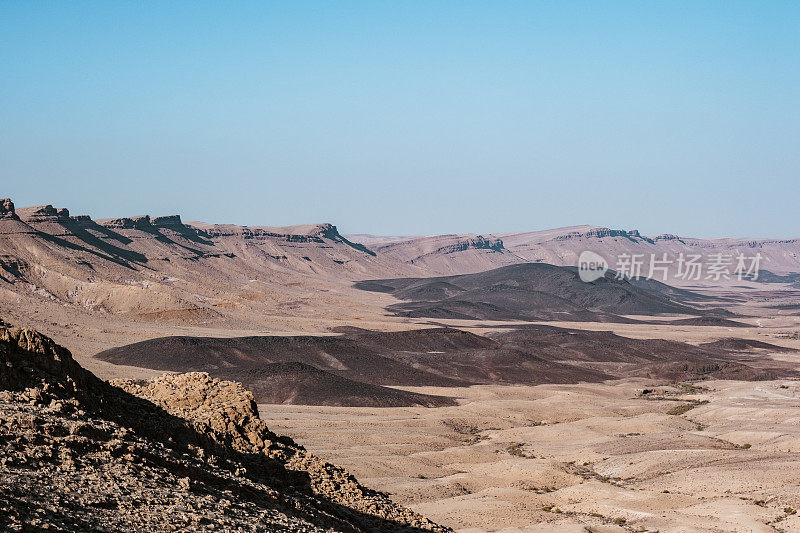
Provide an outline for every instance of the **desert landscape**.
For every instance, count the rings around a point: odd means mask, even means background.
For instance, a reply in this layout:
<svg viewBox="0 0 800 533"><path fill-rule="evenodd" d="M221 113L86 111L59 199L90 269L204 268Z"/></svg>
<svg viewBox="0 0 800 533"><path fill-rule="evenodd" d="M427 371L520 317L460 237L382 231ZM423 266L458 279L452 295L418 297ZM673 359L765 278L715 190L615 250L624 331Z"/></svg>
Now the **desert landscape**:
<svg viewBox="0 0 800 533"><path fill-rule="evenodd" d="M781 0L633 2L347 1L118 2L4 0L0 10L0 533L282 532L800 533L800 116L800 3Z"/></svg>
<svg viewBox="0 0 800 533"><path fill-rule="evenodd" d="M315 458L344 468L395 510L355 518L324 510L332 493L360 512L357 496L342 496L339 483L302 497L304 514L293 516L270 504L269 518L294 531L303 522L346 530L438 527L464 531L788 531L798 528L800 439L797 410L800 381L800 320L795 256L800 240L751 242L764 256L763 278L669 285L646 278L620 278L611 271L595 282L585 284L568 262L583 249L675 253L675 241L734 254L743 246L738 240L649 239L628 231L568 228L535 234L545 252L528 258L508 250L502 238L458 235L412 239L342 236L330 223L292 227L245 227L182 222L179 216L95 220L50 206L18 208L7 198L1 220L3 315L8 323L38 330L71 350L75 363L67 373L38 360L47 381L60 384L77 367L187 420L200 421L231 437L213 437L235 449L264 442L299 443ZM7 409L14 420L38 408L13 405L44 405L43 415L57 420L66 401L91 411L81 387L58 394L19 383L12 375L5 380ZM43 504L33 492L18 500L26 468L13 459L4 462L6 484L5 509L16 509L6 526L36 525L31 509ZM8 367L19 368L15 353L30 359L63 349L38 334L5 329ZM256 516L247 510L225 522L203 521L204 507L185 502L195 519L174 518L174 527L246 524ZM88 519L51 512L52 522L67 530ZM281 494L299 490L242 474L239 466L241 482L265 484ZM124 525L117 502L105 516L113 530ZM156 510L136 524L172 514L170 507ZM20 441L11 439L5 453L20 456ZM245 415L231 413L229 401L241 401ZM275 461L275 445L260 445L266 455ZM116 425L122 422L101 409L99 416ZM248 437L248 424L260 424L256 437ZM6 422L8 439L20 422ZM177 481L195 487L191 474ZM244 429L228 426L228 415ZM66 379L81 384L95 377ZM192 394L206 398L199 408ZM147 428L132 428L151 439Z"/></svg>

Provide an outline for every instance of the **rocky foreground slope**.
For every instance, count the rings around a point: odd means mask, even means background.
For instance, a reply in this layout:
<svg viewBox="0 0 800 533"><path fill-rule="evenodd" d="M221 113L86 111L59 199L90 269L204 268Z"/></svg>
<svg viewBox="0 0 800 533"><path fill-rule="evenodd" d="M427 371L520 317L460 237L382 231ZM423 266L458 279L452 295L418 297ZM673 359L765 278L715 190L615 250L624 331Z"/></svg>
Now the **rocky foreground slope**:
<svg viewBox="0 0 800 533"><path fill-rule="evenodd" d="M0 530L21 531L158 531L193 530L256 531L447 531L419 515L395 504L385 495L362 486L350 474L309 454L290 439L272 434L258 415L252 396L237 383L220 381L203 374L167 375L148 382L120 381L113 385L101 380L75 363L69 351L33 330L11 328L0 321Z"/></svg>

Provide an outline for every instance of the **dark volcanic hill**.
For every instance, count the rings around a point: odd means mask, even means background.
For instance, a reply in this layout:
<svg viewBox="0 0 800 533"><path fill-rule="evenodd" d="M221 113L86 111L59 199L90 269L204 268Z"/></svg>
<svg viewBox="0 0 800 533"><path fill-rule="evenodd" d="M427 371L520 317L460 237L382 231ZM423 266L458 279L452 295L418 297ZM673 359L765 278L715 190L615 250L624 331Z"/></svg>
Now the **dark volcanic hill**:
<svg viewBox="0 0 800 533"><path fill-rule="evenodd" d="M702 347L707 347L720 348L735 351L743 351L766 350L774 352L789 352L793 351L792 349L774 344L756 340L739 338L725 338L715 341L701 344Z"/></svg>
<svg viewBox="0 0 800 533"><path fill-rule="evenodd" d="M250 367L223 372L227 379L248 384L249 389L260 403L338 406L384 407L396 407L413 406L438 407L456 404L451 398L415 393L357 381L298 362L280 362L257 367Z"/></svg>
<svg viewBox="0 0 800 533"><path fill-rule="evenodd" d="M697 317L674 320L668 323L675 325L704 326L729 327L748 327L748 324L741 322L720 317L714 316L705 316L701 317Z"/></svg>
<svg viewBox="0 0 800 533"><path fill-rule="evenodd" d="M386 387L391 386L461 386L492 383L569 383L579 381L598 381L609 377L602 373L544 360L534 354L513 348L509 349L488 338L455 329L435 328L397 332L355 332L341 336L265 336L234 338L167 337L154 339L103 351L95 357L109 362L167 371L205 371L221 378L241 381L253 392L259 402L357 406L450 405L453 399L412 393Z"/></svg>
<svg viewBox="0 0 800 533"><path fill-rule="evenodd" d="M238 338L169 337L149 340L100 352L96 357L102 360L167 371L206 371L216 376L243 382L254 392L258 402L350 406L372 406L451 405L452 400L392 389L381 385L455 385L462 384L449 378L430 375L409 365L384 356L374 349L368 349L349 338L326 336L259 336Z"/></svg>
<svg viewBox="0 0 800 533"><path fill-rule="evenodd" d="M670 381L714 379L761 380L798 375L792 364L784 364L761 357L753 357L740 353L757 349L783 352L792 350L762 342L739 339L725 339L697 346L685 343L660 339L632 339L609 332L567 329L541 325L529 325L492 336L503 345L533 351L546 360L601 370L616 377L642 377Z"/></svg>
<svg viewBox="0 0 800 533"><path fill-rule="evenodd" d="M608 332L575 330L548 326L524 326L487 337L449 328L440 328L385 333L351 329L342 336L325 336L214 338L168 337L149 340L101 352L95 357L114 363L168 371L205 371L217 377L239 381L252 390L258 402L357 406L448 405L453 399L412 393L387 386L463 386L481 384L528 384L594 382L629 376L668 380L717 378L766 379L775 375L775 362L755 360L740 351L739 343L723 343L701 346L657 339L631 339Z"/></svg>
<svg viewBox="0 0 800 533"><path fill-rule="evenodd" d="M95 356L101 360L161 370L207 371L217 374L262 367L269 364L298 362L355 380L378 385L423 385L446 386L460 385L464 383L445 376L434 375L427 371L410 365L395 357L395 348L381 348L381 342L389 343L391 338L398 339L401 335L394 333L367 334L367 340L361 341L359 335L349 336L262 336L231 338L199 337L168 337L148 340L104 351ZM439 350L450 344L449 352L469 348L478 349L494 343L483 337L453 329L449 330L423 330L431 332L427 338L415 332L402 332L417 339L417 350Z"/></svg>
<svg viewBox="0 0 800 533"><path fill-rule="evenodd" d="M671 313L702 314L699 310L670 298L670 293L659 284L656 290L651 291L624 280L617 280L611 273L590 284L581 281L575 269L544 264L529 263L508 266L481 273L431 278L406 278L362 281L355 284L357 288L368 291L389 293L406 302L389 306L389 310L401 316L483 320L537 320L622 321L621 315L651 315ZM685 299L691 294L687 290L673 293Z"/></svg>

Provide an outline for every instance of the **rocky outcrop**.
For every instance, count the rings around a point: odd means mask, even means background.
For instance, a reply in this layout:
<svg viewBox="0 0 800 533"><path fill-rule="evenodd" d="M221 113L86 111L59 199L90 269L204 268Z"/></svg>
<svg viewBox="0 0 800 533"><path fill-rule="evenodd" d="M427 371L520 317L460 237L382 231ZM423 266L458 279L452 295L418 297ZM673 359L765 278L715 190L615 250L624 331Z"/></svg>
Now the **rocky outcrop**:
<svg viewBox="0 0 800 533"><path fill-rule="evenodd" d="M89 215L76 215L71 217L72 222L78 225L84 226L85 225L92 225L94 222Z"/></svg>
<svg viewBox="0 0 800 533"><path fill-rule="evenodd" d="M151 219L152 225L156 227L177 227L181 228L185 227L181 219L180 215L169 215L165 216L155 217Z"/></svg>
<svg viewBox="0 0 800 533"><path fill-rule="evenodd" d="M559 235L553 238L554 241L565 241L582 238L597 238L622 237L633 240L643 240L652 243L652 239L644 236L637 230L627 230L604 228L593 228L586 231L574 231Z"/></svg>
<svg viewBox="0 0 800 533"><path fill-rule="evenodd" d="M489 239L479 235L474 238L460 241L453 247L453 251L461 251L469 249L483 249L496 251L500 252L504 251L503 241L499 238Z"/></svg>
<svg viewBox="0 0 800 533"><path fill-rule="evenodd" d="M21 208L17 210L18 216L24 221L29 223L38 222L66 222L70 221L70 215L68 209L64 208L58 209L49 204L47 205Z"/></svg>
<svg viewBox="0 0 800 533"><path fill-rule="evenodd" d="M0 235L29 235L36 234L36 230L26 223L21 220L16 211L13 201L10 198L0 199Z"/></svg>
<svg viewBox="0 0 800 533"><path fill-rule="evenodd" d="M341 235L338 230L337 227L331 224L326 223L320 225L318 235L331 241L343 243L353 248L375 257L377 254L362 244L350 241Z"/></svg>
<svg viewBox="0 0 800 533"><path fill-rule="evenodd" d="M26 270L28 265L23 261L18 258L11 255L4 254L0 254L0 279L11 282L25 278L22 271Z"/></svg>
<svg viewBox="0 0 800 533"><path fill-rule="evenodd" d="M261 452L273 442L278 440L277 436L267 430L266 425L259 417L253 396L238 383L211 378L207 373L196 372L183 374L165 374L159 378L147 381L125 380L115 380L110 383L135 395L153 402L176 416L190 421L204 433L214 434L217 440L246 453Z"/></svg>
<svg viewBox="0 0 800 533"><path fill-rule="evenodd" d="M254 227L231 225L225 225L193 224L198 229L211 238L239 237L245 240L276 240L294 243L311 243L324 244L328 242L341 243L372 256L377 255L373 251L361 244L350 241L341 235L335 225L327 223L309 225L280 227Z"/></svg>
<svg viewBox="0 0 800 533"><path fill-rule="evenodd" d="M44 391L73 397L79 400L81 396L95 389L102 382L75 362L69 351L58 345L49 338L33 330L1 326L0 331L0 390L20 390L40 388Z"/></svg>
<svg viewBox="0 0 800 533"><path fill-rule="evenodd" d="M190 373L174 375L167 374L148 382L114 381L116 385L137 396L150 400L176 416L192 421L199 431L211 432L226 445L246 454L264 454L283 463L291 471L308 474L312 491L317 495L368 514L374 514L384 519L417 527L432 528L433 524L419 515L395 504L384 495L361 486L354 477L343 469L320 460L287 438L277 436L268 429L264 421L260 419L253 396L238 383L211 378L207 373Z"/></svg>
<svg viewBox="0 0 800 533"><path fill-rule="evenodd" d="M0 219L6 218L11 219L19 219L15 212L15 207L13 201L9 198L0 199Z"/></svg>
<svg viewBox="0 0 800 533"><path fill-rule="evenodd" d="M386 495L365 488L345 471L318 459L287 438L274 435L259 416L252 395L236 383L214 380L206 374L169 375L147 382L119 381L120 388L100 380L77 364L67 350L35 331L0 325L0 529L28 531L50 529L71 531L84 530L142 531L189 530L396 531L447 530L394 503Z"/></svg>
<svg viewBox="0 0 800 533"><path fill-rule="evenodd" d="M332 234L330 230L325 228L325 226L330 226L337 235L339 235L334 226L324 224L311 226L309 231L291 231L296 228L290 227L282 228L241 226L231 225L212 225L204 229L209 236L214 237L220 237L239 236L248 240L256 240L266 238L284 240L290 242L304 242L325 243L324 238L336 238Z"/></svg>
<svg viewBox="0 0 800 533"><path fill-rule="evenodd" d="M154 228L149 215L142 215L135 217L127 217L107 219L101 219L96 222L99 224L110 229L128 229L151 230Z"/></svg>
<svg viewBox="0 0 800 533"><path fill-rule="evenodd" d="M432 252L424 255L429 255L448 254L466 251L471 249L478 250L489 250L497 252L504 252L505 248L502 240L498 238L487 238L481 235L473 237L456 239L453 243L441 247ZM425 256L421 256L416 259L419 259Z"/></svg>
<svg viewBox="0 0 800 533"><path fill-rule="evenodd" d="M186 228L181 219L180 214L155 217L151 218L148 214L134 217L126 217L107 219L103 219L96 221L101 225L110 229L128 229L151 230L154 228Z"/></svg>

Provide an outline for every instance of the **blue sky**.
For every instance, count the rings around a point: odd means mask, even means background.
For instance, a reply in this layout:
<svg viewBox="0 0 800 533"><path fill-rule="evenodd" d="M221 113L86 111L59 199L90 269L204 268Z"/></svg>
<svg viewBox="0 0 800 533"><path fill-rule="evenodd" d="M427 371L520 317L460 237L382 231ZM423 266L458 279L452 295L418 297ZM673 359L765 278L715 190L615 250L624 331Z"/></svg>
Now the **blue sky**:
<svg viewBox="0 0 800 533"><path fill-rule="evenodd" d="M0 6L0 194L21 205L49 203L96 217L181 213L185 220L270 225L330 221L343 231L385 234L522 231L577 224L592 224L695 236L800 236L800 2L534 2L201 2L46 2L5 0Z"/></svg>

